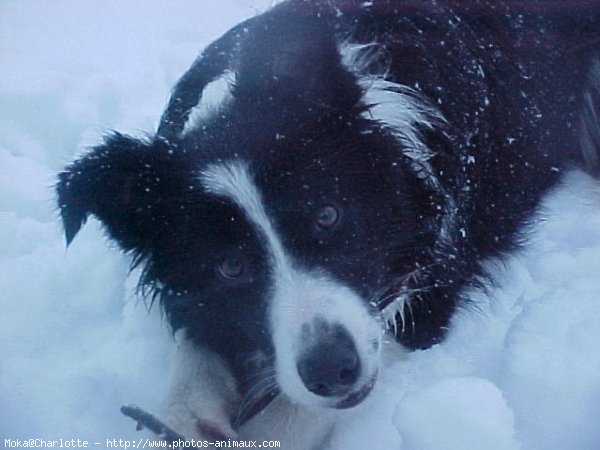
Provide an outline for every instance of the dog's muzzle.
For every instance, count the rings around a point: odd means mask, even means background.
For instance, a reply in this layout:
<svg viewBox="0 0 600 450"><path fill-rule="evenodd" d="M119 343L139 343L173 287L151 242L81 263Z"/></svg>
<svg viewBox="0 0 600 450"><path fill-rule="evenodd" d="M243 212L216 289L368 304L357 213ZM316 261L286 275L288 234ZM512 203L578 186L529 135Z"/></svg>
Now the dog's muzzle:
<svg viewBox="0 0 600 450"><path fill-rule="evenodd" d="M349 408L361 402L370 391L374 383L374 378L363 386L357 387L357 382L360 378L363 370L358 352L355 343L347 329L340 324L332 324L322 319L315 319L311 325L304 325L302 332L302 340L304 344L304 349L297 361L297 367L298 373L307 390L321 397L336 397L341 399L334 407L339 408Z"/></svg>

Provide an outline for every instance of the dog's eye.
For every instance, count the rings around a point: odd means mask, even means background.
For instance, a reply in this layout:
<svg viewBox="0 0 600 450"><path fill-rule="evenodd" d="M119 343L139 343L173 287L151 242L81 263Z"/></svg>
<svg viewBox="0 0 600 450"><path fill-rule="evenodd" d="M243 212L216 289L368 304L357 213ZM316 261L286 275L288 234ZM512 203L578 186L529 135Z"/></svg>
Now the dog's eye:
<svg viewBox="0 0 600 450"><path fill-rule="evenodd" d="M227 257L220 261L217 267L217 271L221 277L226 279L233 280L238 278L242 276L245 272L246 267L244 262L242 259L235 257Z"/></svg>
<svg viewBox="0 0 600 450"><path fill-rule="evenodd" d="M321 229L325 230L329 230L336 226L339 221L339 217L340 215L338 209L330 205L322 207L317 213L316 218L316 225Z"/></svg>

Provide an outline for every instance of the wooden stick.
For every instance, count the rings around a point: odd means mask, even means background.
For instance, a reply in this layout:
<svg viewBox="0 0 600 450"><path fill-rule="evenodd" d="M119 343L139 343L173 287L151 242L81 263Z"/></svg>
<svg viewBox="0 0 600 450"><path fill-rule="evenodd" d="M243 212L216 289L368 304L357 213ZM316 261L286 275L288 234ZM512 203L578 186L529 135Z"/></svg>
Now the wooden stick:
<svg viewBox="0 0 600 450"><path fill-rule="evenodd" d="M134 405L121 406L121 413L134 420L140 425L148 429L154 433L160 438L166 441L170 444L186 441L186 438L173 430L161 421L151 414ZM200 449L197 447L187 447L185 448Z"/></svg>

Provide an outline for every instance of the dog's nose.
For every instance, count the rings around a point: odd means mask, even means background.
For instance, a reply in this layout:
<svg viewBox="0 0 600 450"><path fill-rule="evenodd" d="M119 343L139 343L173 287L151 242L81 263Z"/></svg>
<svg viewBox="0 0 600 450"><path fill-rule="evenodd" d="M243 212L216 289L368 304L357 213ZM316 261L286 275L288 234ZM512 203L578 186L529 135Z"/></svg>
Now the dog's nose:
<svg viewBox="0 0 600 450"><path fill-rule="evenodd" d="M361 370L361 364L354 341L346 329L340 325L330 325L321 321L316 323L306 337L309 344L298 360L297 369L301 379L308 390L317 395L325 397L336 396L342 396L348 393L359 377Z"/></svg>

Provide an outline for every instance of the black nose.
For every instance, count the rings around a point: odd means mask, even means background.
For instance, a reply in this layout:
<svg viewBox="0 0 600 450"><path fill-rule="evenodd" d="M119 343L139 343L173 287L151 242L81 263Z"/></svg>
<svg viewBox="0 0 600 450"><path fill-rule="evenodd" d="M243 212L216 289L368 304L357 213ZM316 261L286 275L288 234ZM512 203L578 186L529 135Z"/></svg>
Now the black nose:
<svg viewBox="0 0 600 450"><path fill-rule="evenodd" d="M298 360L297 369L300 376L307 389L317 395L325 397L334 396L341 396L347 394L360 376L361 366L355 343L346 329L340 325L332 325L322 320L316 320L310 330L303 333L304 344L308 344L305 351Z"/></svg>

